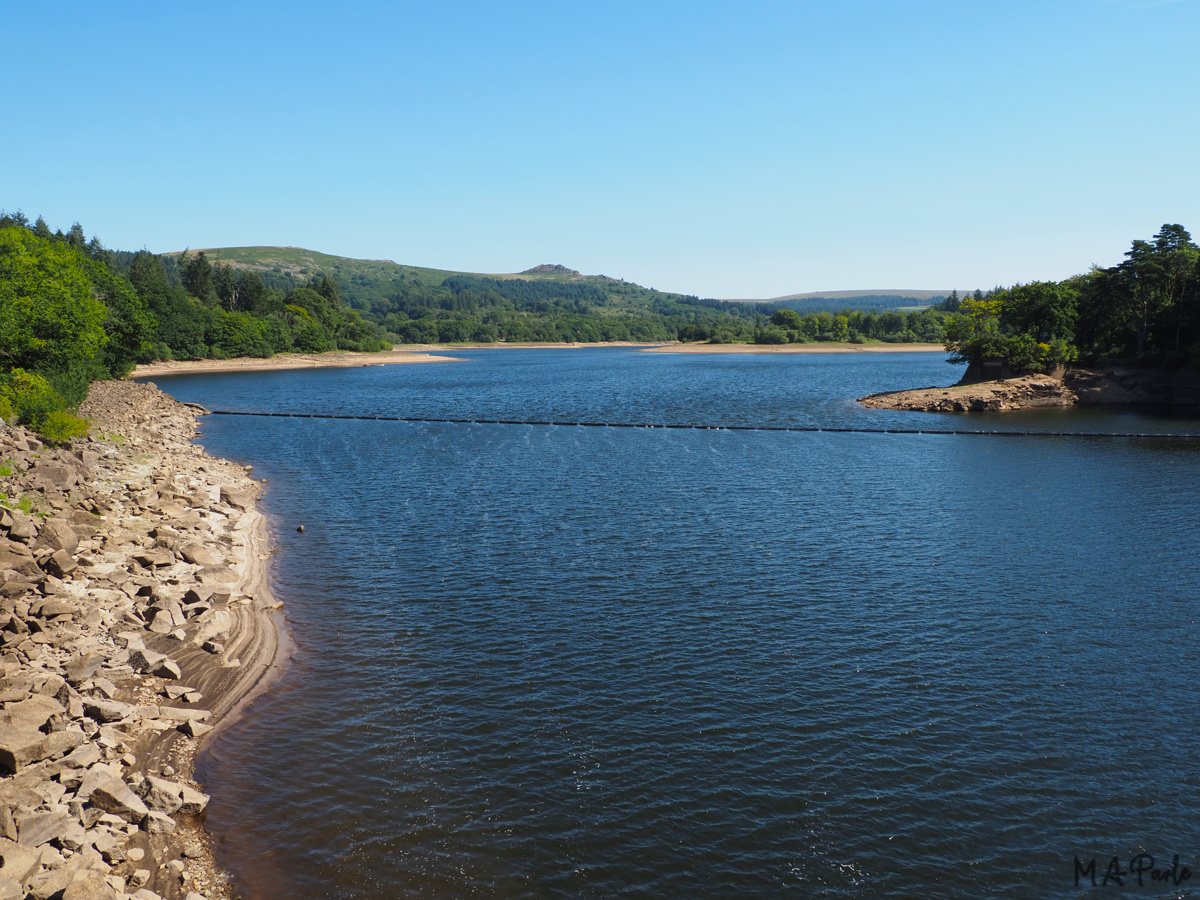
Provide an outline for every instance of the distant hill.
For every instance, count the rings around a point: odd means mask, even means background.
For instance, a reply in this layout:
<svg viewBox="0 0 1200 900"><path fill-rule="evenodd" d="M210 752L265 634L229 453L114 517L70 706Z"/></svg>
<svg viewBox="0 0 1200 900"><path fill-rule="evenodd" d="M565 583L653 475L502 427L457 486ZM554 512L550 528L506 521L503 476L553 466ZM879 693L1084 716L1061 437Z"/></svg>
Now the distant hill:
<svg viewBox="0 0 1200 900"><path fill-rule="evenodd" d="M879 289L875 290L814 292L786 295L765 300L745 299L726 302L752 305L758 308L791 308L802 314L841 311L847 309L870 311L921 309L939 303L949 295L950 291L896 289Z"/></svg>
<svg viewBox="0 0 1200 900"><path fill-rule="evenodd" d="M893 297L909 300L927 301L946 297L951 291L896 289L876 289L872 290L814 292L786 295L759 302L779 303L795 300L826 299L844 300L849 299L875 297Z"/></svg>

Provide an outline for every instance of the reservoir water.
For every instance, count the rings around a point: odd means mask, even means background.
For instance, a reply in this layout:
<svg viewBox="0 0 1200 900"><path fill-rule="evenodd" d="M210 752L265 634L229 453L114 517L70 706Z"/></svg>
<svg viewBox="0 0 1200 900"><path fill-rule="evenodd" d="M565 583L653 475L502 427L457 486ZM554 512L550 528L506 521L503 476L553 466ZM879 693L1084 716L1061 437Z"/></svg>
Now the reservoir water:
<svg viewBox="0 0 1200 900"><path fill-rule="evenodd" d="M1200 886L1128 874L1131 858L1150 853L1157 868L1200 866L1199 628L1200 441L751 432L444 424L211 416L200 421L208 452L245 462L269 482L263 505L277 529L272 575L295 645L283 675L202 759L220 857L246 898L975 897L1180 896ZM1115 431L1200 431L1200 422L1123 413L1052 410L952 417L862 409L852 399L867 392L950 383L959 375L939 354L824 356L686 356L599 349L455 351L465 362L155 379L177 398L224 409L406 416L691 423ZM1075 871L1095 859L1098 886L1114 855L1127 874L1102 889Z"/></svg>

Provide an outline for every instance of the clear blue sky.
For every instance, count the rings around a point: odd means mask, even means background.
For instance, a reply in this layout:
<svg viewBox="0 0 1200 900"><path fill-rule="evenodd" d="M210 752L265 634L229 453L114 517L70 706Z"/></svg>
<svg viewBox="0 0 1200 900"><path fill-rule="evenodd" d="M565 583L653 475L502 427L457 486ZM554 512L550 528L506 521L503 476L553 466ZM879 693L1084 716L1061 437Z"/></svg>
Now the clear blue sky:
<svg viewBox="0 0 1200 900"><path fill-rule="evenodd" d="M823 2L387 3L38 4L7 1L2 23L9 88L1 94L0 204L65 229L76 219L111 248L155 250L258 244L298 245L337 254L472 271L504 272L550 262L707 297L768 297L792 292L878 287L965 288L1060 277L1119 260L1133 237L1149 237L1165 221L1200 228L1200 0L1002 0L979 2L844 0Z"/></svg>

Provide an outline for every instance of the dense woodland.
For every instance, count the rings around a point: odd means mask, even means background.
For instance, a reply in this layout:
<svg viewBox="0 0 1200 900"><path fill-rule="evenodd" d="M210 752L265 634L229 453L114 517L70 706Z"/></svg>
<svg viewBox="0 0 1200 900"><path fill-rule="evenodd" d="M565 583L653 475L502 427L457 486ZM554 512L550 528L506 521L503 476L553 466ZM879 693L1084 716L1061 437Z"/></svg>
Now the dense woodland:
<svg viewBox="0 0 1200 900"><path fill-rule="evenodd" d="M1003 359L1015 373L1049 371L1077 360L1089 363L1117 360L1144 366L1200 366L1200 251L1183 225L1165 224L1151 240L1134 240L1122 263L1109 268L1095 267L1087 273L1059 282L1031 282L962 300L946 324L946 347L954 353L953 361L979 362L985 359Z"/></svg>
<svg viewBox="0 0 1200 900"><path fill-rule="evenodd" d="M105 249L96 237L89 241L77 223L67 233L51 232L42 218L32 223L19 214L0 216L0 419L18 419L53 439L67 439L86 427L69 413L85 397L90 380L127 375L138 362L177 358L267 356L283 351L382 350L391 346L379 329L342 304L336 281L319 276L287 292L264 285L255 273L211 265L202 253L175 261L146 252L118 253Z"/></svg>

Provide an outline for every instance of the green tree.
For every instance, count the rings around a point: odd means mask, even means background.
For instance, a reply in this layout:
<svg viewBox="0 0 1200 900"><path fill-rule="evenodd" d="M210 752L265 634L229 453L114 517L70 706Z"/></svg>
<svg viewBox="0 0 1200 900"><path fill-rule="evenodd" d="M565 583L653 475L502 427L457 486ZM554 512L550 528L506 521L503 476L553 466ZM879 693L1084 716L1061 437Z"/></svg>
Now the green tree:
<svg viewBox="0 0 1200 900"><path fill-rule="evenodd" d="M107 341L104 325L108 310L96 296L82 256L72 246L40 238L22 227L0 227L0 363L5 371L18 368L42 375L72 403L83 399L89 379L105 374L99 357Z"/></svg>

